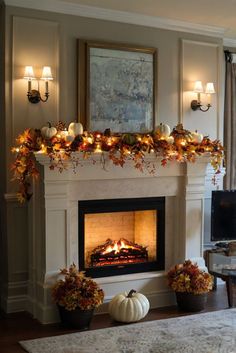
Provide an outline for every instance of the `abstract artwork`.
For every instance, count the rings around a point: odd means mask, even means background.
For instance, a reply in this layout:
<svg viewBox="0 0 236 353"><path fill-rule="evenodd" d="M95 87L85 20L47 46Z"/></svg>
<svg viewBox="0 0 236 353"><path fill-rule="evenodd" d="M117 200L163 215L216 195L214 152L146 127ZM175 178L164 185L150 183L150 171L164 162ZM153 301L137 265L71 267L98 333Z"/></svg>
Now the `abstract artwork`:
<svg viewBox="0 0 236 353"><path fill-rule="evenodd" d="M133 133L137 132L146 133L153 130L155 117L156 105L156 49L152 48L133 48L129 46L102 44L88 42L86 55L87 63L86 67L87 71L85 88L87 88L86 107L86 128L91 131L103 131L108 128L113 132L121 133L128 132Z"/></svg>

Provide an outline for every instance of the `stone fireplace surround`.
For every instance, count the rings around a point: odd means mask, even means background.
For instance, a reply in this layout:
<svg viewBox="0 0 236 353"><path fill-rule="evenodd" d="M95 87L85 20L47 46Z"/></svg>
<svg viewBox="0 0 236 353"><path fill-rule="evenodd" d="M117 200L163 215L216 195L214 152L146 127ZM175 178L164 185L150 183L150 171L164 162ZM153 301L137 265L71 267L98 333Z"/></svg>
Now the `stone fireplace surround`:
<svg viewBox="0 0 236 353"><path fill-rule="evenodd" d="M95 165L90 159L86 160L81 159L81 163L75 172L70 165L61 173L57 170L49 170L49 157L37 152L36 157L40 171L40 182L34 183L34 193L31 201L30 214L30 248L29 311L42 323L57 322L58 318L56 306L52 303L51 298L50 288L58 276L58 270L73 263L78 264L78 200L110 199L125 198L158 197L164 196L166 201L165 248L165 271L155 271L99 278L95 279L105 291L105 298L103 306L99 308L101 313L107 311L107 305L113 296L118 293L132 289L139 291L147 296L152 308L170 305L174 303L174 297L166 284L165 272L174 264L188 258L202 256L205 173L209 159L208 155L199 157L195 163L185 163L171 162L165 167L161 167L161 159L150 155L146 157L149 162L156 163L156 172L154 176L146 172L142 173L134 168L131 161L126 163L123 168L115 166L108 159L102 169L99 154L94 154Z"/></svg>

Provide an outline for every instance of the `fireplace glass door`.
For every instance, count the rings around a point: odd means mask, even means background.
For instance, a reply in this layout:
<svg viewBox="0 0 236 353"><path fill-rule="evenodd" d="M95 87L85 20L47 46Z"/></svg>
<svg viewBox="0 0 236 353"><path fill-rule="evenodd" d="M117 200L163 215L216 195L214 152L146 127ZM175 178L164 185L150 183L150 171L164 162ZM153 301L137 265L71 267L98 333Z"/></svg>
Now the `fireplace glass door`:
<svg viewBox="0 0 236 353"><path fill-rule="evenodd" d="M79 202L79 268L86 271L86 274L95 277L107 276L164 269L164 207L165 203L164 198L141 198L137 199L124 199L102 200L83 201Z"/></svg>

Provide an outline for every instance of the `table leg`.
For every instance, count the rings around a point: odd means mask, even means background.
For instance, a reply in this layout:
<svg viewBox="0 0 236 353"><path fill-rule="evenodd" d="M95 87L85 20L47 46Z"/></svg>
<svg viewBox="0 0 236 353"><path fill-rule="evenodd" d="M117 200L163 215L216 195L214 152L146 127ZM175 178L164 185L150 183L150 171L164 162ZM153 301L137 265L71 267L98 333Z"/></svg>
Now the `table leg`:
<svg viewBox="0 0 236 353"><path fill-rule="evenodd" d="M230 276L226 278L226 286L227 290L228 302L229 307L233 307L235 306L234 303L233 296L234 298L233 293L233 285L234 285L231 277Z"/></svg>
<svg viewBox="0 0 236 353"><path fill-rule="evenodd" d="M217 290L217 277L215 276L213 276L213 288L211 289L216 290Z"/></svg>

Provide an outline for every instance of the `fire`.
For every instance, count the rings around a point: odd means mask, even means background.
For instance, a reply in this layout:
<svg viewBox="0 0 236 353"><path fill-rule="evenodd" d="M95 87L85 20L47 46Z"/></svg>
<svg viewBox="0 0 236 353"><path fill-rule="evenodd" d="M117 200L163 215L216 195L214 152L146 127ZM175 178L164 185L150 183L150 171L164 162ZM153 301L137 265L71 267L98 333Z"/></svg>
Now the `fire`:
<svg viewBox="0 0 236 353"><path fill-rule="evenodd" d="M125 241L121 239L118 241L114 241L114 244L110 245L107 246L102 253L103 255L106 254L110 253L114 251L115 254L117 254L121 252L121 248L122 250L127 249L135 249L135 246L130 245L125 242Z"/></svg>
<svg viewBox="0 0 236 353"><path fill-rule="evenodd" d="M127 240L127 239L122 238L117 241L115 240L107 239L105 243L100 245L93 250L90 257L91 261L91 266L102 266L128 263L135 263L144 262L148 261L148 253L147 248L140 245Z"/></svg>

